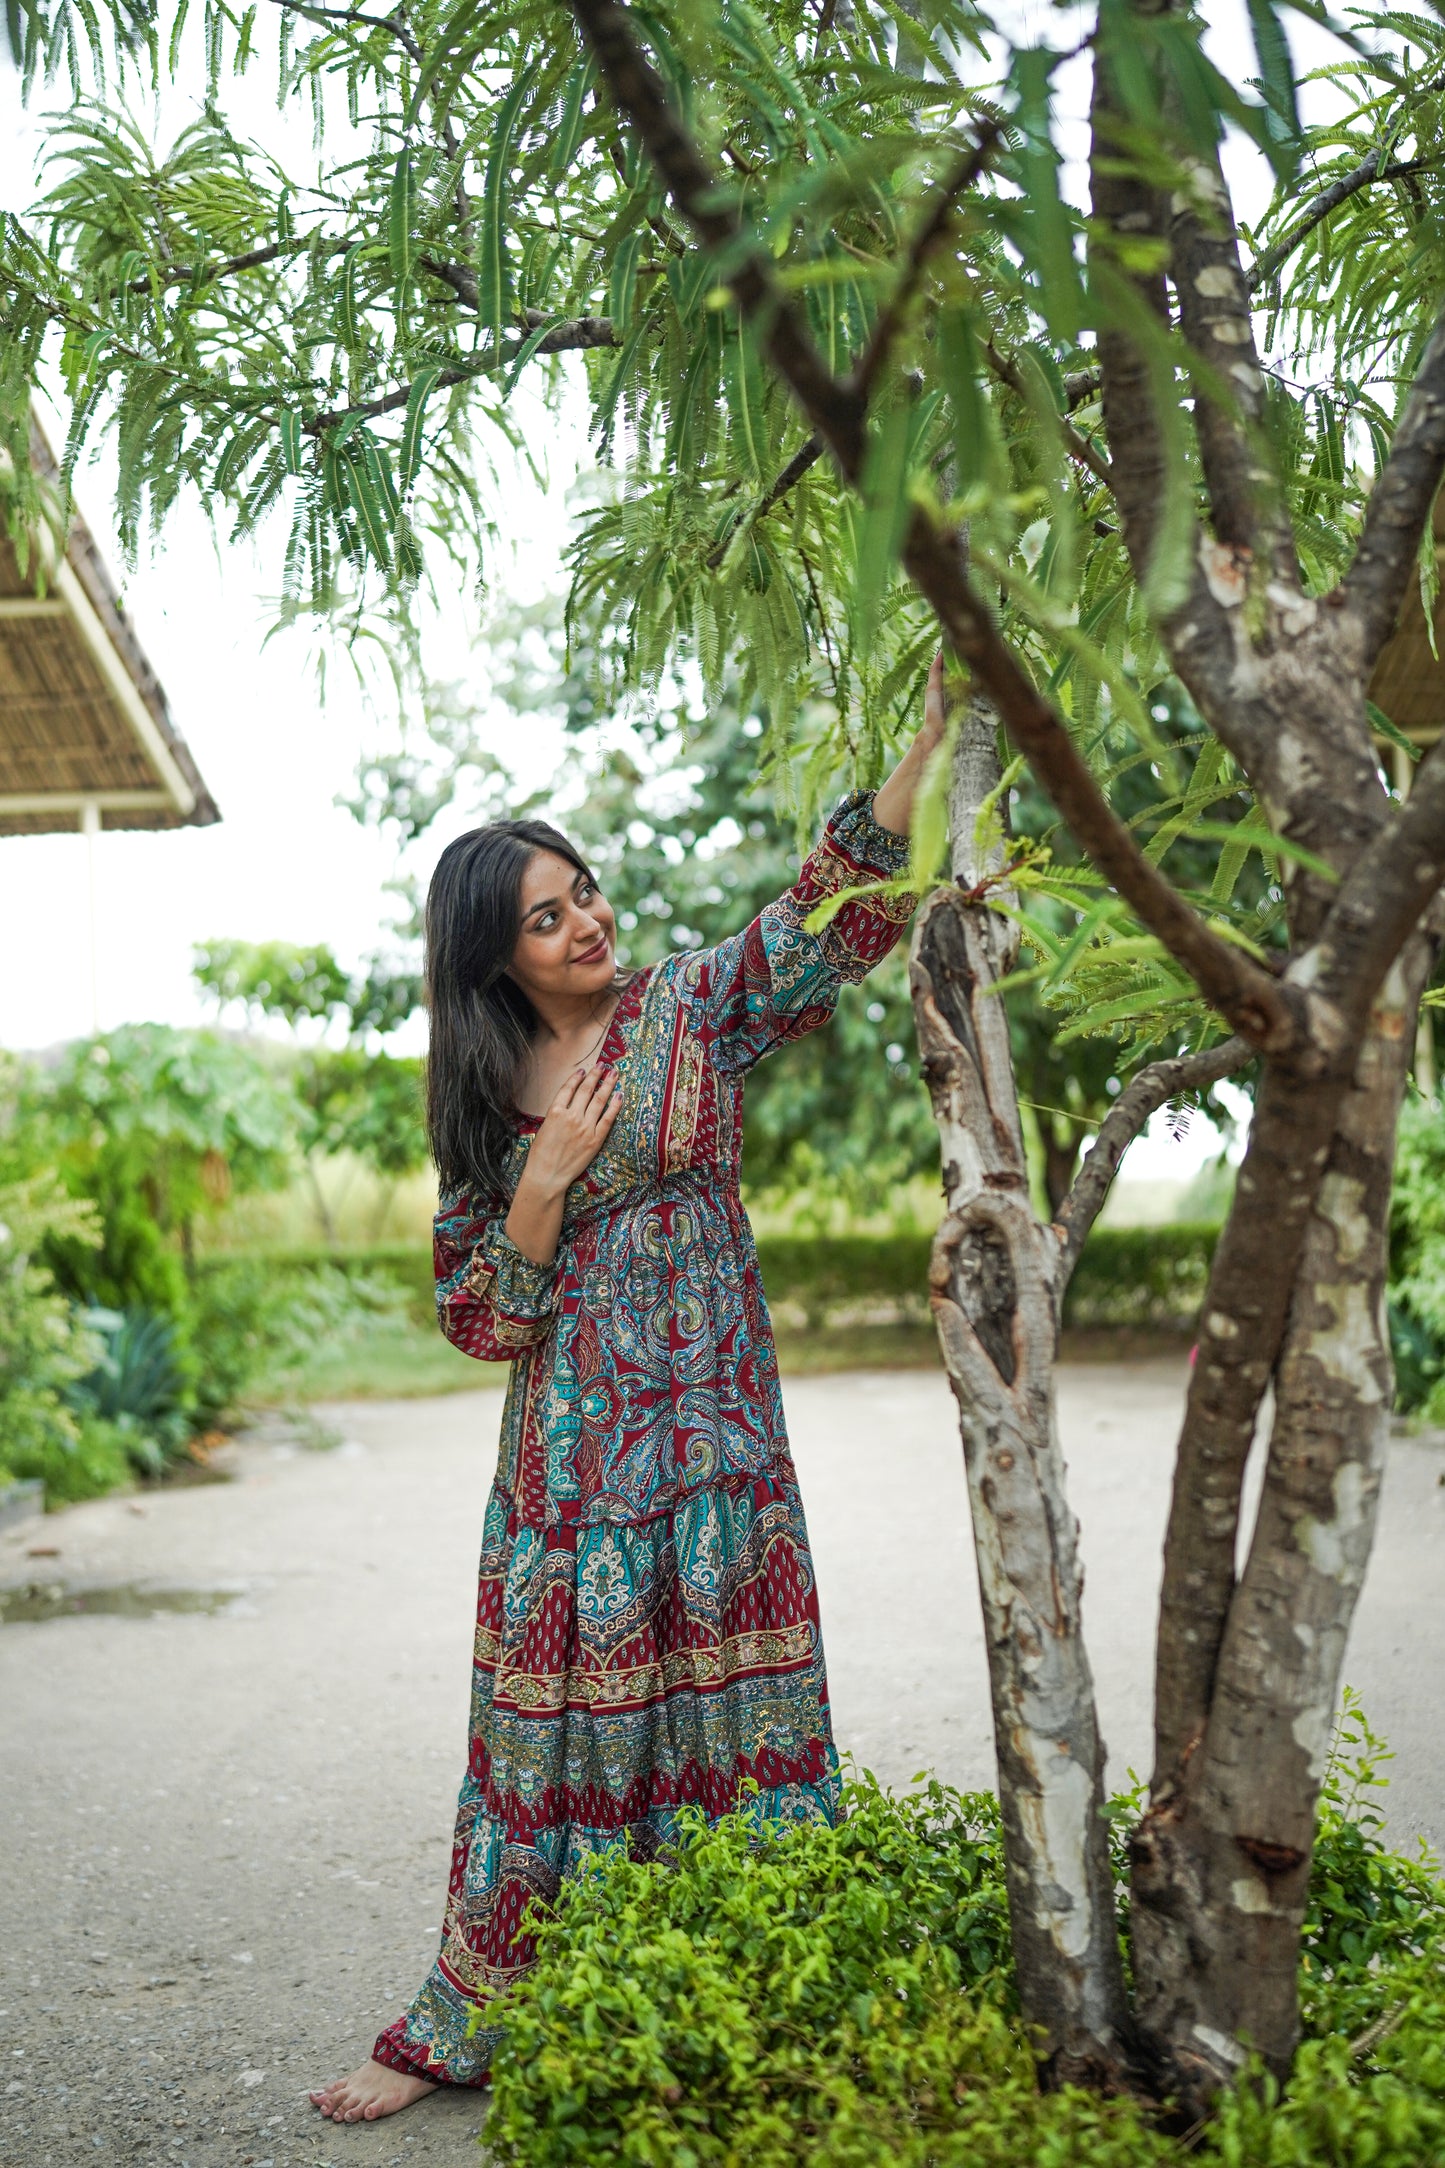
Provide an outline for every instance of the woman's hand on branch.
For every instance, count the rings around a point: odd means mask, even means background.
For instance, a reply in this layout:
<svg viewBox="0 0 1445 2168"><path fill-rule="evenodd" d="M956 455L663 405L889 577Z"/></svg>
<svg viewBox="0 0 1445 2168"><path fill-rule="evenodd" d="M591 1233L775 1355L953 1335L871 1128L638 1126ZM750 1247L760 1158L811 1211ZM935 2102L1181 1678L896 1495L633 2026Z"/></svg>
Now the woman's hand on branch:
<svg viewBox="0 0 1445 2168"><path fill-rule="evenodd" d="M948 711L944 658L941 650L934 658L925 690L923 722L911 747L875 796L874 815L882 827L901 834L910 832L913 804L928 759L944 734Z"/></svg>
<svg viewBox="0 0 1445 2168"><path fill-rule="evenodd" d="M595 1159L614 1125L621 1102L622 1083L615 1067L575 1070L562 1085L535 1136L506 1221L506 1231L518 1249L538 1264L550 1265L555 1256L567 1190Z"/></svg>

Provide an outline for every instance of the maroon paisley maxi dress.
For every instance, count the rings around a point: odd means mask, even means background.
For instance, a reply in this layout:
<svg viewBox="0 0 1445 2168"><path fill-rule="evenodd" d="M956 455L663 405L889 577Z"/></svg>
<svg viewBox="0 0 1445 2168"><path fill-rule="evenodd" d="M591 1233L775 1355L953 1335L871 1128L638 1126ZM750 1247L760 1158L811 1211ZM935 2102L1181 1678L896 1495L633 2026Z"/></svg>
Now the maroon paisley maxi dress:
<svg viewBox="0 0 1445 2168"><path fill-rule="evenodd" d="M481 1555L469 1743L439 1956L412 2004L376 2041L377 2061L435 2082L482 2085L502 2029L492 2005L533 1958L523 1916L593 1853L623 1843L645 1857L665 1842L680 1804L723 1815L751 1783L750 1811L769 1819L832 1820L839 1791L813 1571L781 1406L775 1349L739 1182L743 1080L759 1058L829 1019L842 981L860 980L900 938L912 898L874 894L847 901L818 935L804 921L824 898L901 873L908 845L874 820L867 795L843 801L791 890L720 947L673 956L628 980L598 1058L620 1068L624 1100L605 1148L570 1192L556 1261L545 1268L522 1256L503 1231L509 1198L538 1122L519 1125L508 1196L443 1196L434 1242L442 1330L469 1355L513 1363Z"/></svg>

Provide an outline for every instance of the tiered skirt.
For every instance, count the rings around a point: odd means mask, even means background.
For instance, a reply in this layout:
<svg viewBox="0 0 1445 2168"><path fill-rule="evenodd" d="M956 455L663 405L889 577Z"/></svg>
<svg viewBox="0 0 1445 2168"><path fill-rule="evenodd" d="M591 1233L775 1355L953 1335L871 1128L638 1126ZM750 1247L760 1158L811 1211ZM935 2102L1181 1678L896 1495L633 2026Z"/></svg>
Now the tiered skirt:
<svg viewBox="0 0 1445 2168"><path fill-rule="evenodd" d="M440 1953L408 2010L381 2034L372 2053L379 2062L437 2083L483 2085L505 2022L504 1992L535 1959L526 1917L594 1854L623 1845L642 1858L665 1851L680 1805L698 1805L711 1819L742 1806L760 1819L832 1821L839 1793L812 1562L792 1463L781 1459L769 1475L724 1478L643 1521L590 1520L554 1506L547 1526L528 1526L500 1482L489 1499L481 1561L467 1773L461 1789Z"/></svg>

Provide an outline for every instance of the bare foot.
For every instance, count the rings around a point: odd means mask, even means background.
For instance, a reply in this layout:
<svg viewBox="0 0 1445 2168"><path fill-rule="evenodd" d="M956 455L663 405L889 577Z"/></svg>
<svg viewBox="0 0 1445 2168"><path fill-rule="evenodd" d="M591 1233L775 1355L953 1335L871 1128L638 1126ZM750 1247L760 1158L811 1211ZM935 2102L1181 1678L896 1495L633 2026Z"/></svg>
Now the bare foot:
<svg viewBox="0 0 1445 2168"><path fill-rule="evenodd" d="M309 2098L324 2116L339 2121L375 2120L398 2112L438 2088L434 2084L371 2060L344 2077L310 2093Z"/></svg>

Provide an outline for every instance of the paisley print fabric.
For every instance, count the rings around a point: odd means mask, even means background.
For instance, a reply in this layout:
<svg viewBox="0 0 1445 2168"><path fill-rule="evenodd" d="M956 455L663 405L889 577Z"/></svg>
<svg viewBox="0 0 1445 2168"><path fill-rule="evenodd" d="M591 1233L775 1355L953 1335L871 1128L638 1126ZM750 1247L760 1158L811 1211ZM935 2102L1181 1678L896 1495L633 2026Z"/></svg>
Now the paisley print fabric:
<svg viewBox="0 0 1445 2168"><path fill-rule="evenodd" d="M823 899L903 869L908 845L875 822L867 796L840 806L793 887L734 939L633 975L598 1056L620 1069L623 1103L605 1148L569 1194L555 1265L540 1268L512 1245L502 1223L538 1122L520 1123L505 1196L443 1197L436 1224L437 1301L443 1331L468 1354L513 1363L481 1558L468 1759L438 1961L409 2008L376 2042L377 2060L437 2082L483 2084L504 2013L497 2000L533 1957L523 1915L593 1853L621 1843L648 1857L666 1842L684 1802L716 1815L737 1808L744 1785L758 1817L832 1820L838 1787L812 1565L782 1414L775 1350L739 1183L742 1085L755 1061L830 1017L842 981L860 979L900 938L910 898L850 898L818 937L804 923Z"/></svg>

